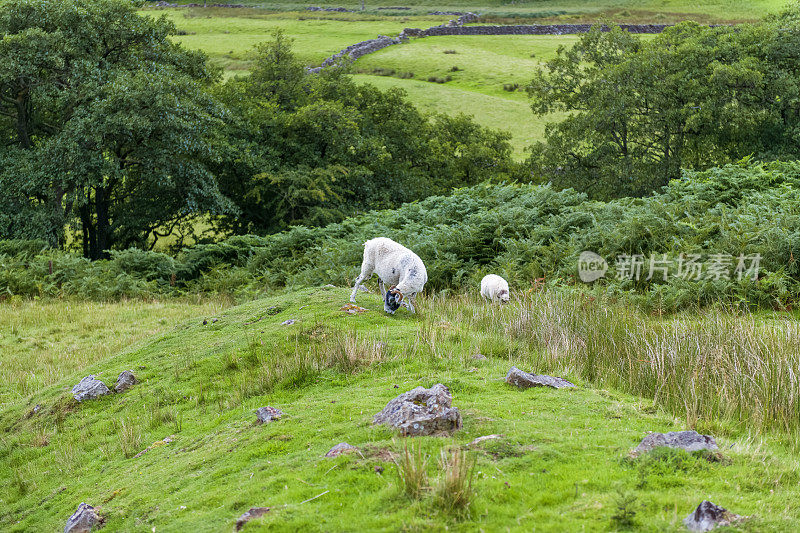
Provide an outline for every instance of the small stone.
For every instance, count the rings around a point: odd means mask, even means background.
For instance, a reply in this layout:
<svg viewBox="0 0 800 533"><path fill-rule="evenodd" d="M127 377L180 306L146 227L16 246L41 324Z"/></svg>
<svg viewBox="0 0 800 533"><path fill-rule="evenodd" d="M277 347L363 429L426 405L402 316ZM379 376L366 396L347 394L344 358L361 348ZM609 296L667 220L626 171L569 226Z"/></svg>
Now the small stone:
<svg viewBox="0 0 800 533"><path fill-rule="evenodd" d="M103 520L96 512L94 507L82 502L78 507L76 511L71 515L67 521L64 529L64 533L89 533L94 526L101 524Z"/></svg>
<svg viewBox="0 0 800 533"><path fill-rule="evenodd" d="M85 377L76 385L72 389L73 398L79 402L90 399L94 399L110 393L110 391L104 383L96 379L94 375L90 375Z"/></svg>
<svg viewBox="0 0 800 533"><path fill-rule="evenodd" d="M742 519L742 517L712 503L708 501L702 501L698 507L683 520L683 524L691 531L695 531L704 532L709 531L719 526L728 526Z"/></svg>
<svg viewBox="0 0 800 533"><path fill-rule="evenodd" d="M378 474L382 474L384 470L383 466L377 465L374 467L374 471Z"/></svg>
<svg viewBox="0 0 800 533"><path fill-rule="evenodd" d="M253 519L258 518L270 511L270 507L255 507L251 508L237 519L235 527L236 531L240 531L244 526L248 522Z"/></svg>
<svg viewBox="0 0 800 533"><path fill-rule="evenodd" d="M332 284L327 284L322 287L325 289L337 288L336 287L336 286Z"/></svg>
<svg viewBox="0 0 800 533"><path fill-rule="evenodd" d="M373 424L387 424L400 429L403 435L410 436L416 436L438 434L450 434L462 427L462 420L458 409L452 407L452 397L448 388L442 384L437 384L429 389L420 386L391 400L384 409L373 417Z"/></svg>
<svg viewBox="0 0 800 533"><path fill-rule="evenodd" d="M268 423L272 421L280 418L284 413L280 410L276 408L269 406L259 408L256 412L257 416L257 423L260 424Z"/></svg>
<svg viewBox="0 0 800 533"><path fill-rule="evenodd" d="M208 323L208 322L205 318L202 323L203 325L207 325Z"/></svg>
<svg viewBox="0 0 800 533"><path fill-rule="evenodd" d="M336 445L329 450L324 456L328 458L336 457L340 455L350 453L357 452L358 448L349 444L345 442L343 442Z"/></svg>
<svg viewBox="0 0 800 533"><path fill-rule="evenodd" d="M212 323L216 323L218 320L218 318L212 318Z"/></svg>
<svg viewBox="0 0 800 533"><path fill-rule="evenodd" d="M683 449L689 452L704 450L717 450L718 448L714 438L709 435L702 435L695 431L683 431L679 432L657 433L649 433L633 451L631 455L636 456L646 453L658 447L666 447Z"/></svg>
<svg viewBox="0 0 800 533"><path fill-rule="evenodd" d="M524 389L532 387L548 386L556 389L565 388L571 388L576 386L574 384L562 378L545 375L538 375L530 374L521 370L514 366L512 366L507 375L505 381L510 384Z"/></svg>
<svg viewBox="0 0 800 533"><path fill-rule="evenodd" d="M495 434L483 436L476 438L467 445L471 447L476 446L487 441L495 440L503 438L503 435Z"/></svg>
<svg viewBox="0 0 800 533"><path fill-rule="evenodd" d="M480 353L477 353L472 356L472 359L479 360L487 360L487 357L484 355Z"/></svg>
<svg viewBox="0 0 800 533"><path fill-rule="evenodd" d="M295 321L294 319L289 319L281 323L281 325L292 325L296 322Z"/></svg>
<svg viewBox="0 0 800 533"><path fill-rule="evenodd" d="M41 410L42 406L40 404L36 404L33 409L33 413L37 413Z"/></svg>
<svg viewBox="0 0 800 533"><path fill-rule="evenodd" d="M119 374L118 378L114 387L114 391L117 393L121 393L129 389L134 385L138 383L138 381L135 376L131 370L126 370Z"/></svg>

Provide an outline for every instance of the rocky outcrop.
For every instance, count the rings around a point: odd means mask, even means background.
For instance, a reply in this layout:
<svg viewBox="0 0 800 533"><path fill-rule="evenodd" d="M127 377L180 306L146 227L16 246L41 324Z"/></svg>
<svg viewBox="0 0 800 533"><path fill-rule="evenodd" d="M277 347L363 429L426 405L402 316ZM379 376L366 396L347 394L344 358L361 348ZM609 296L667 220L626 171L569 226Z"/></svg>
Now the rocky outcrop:
<svg viewBox="0 0 800 533"><path fill-rule="evenodd" d="M235 531L240 531L244 526L248 522L253 519L258 518L270 511L270 507L255 507L251 508L240 516L237 520L235 526Z"/></svg>
<svg viewBox="0 0 800 533"><path fill-rule="evenodd" d="M702 435L695 431L682 431L678 432L658 433L651 433L647 435L633 451L631 455L636 456L646 453L658 447L665 447L683 449L689 452L704 450L709 450L713 451L718 449L715 439L709 435Z"/></svg>
<svg viewBox="0 0 800 533"><path fill-rule="evenodd" d="M103 520L97 513L94 507L82 502L74 513L68 519L64 528L64 533L89 533L93 527L101 525Z"/></svg>
<svg viewBox="0 0 800 533"><path fill-rule="evenodd" d="M284 413L280 410L276 408L270 406L266 406L260 408L256 410L258 424L264 424L280 418Z"/></svg>
<svg viewBox="0 0 800 533"><path fill-rule="evenodd" d="M96 379L94 375L90 375L85 377L77 384L72 389L72 394L75 400L81 402L86 400L95 399L99 397L110 393L110 391L104 383Z"/></svg>
<svg viewBox="0 0 800 533"><path fill-rule="evenodd" d="M127 390L139 382L131 370L124 370L118 377L113 390L117 393L121 393Z"/></svg>
<svg viewBox="0 0 800 533"><path fill-rule="evenodd" d="M336 457L343 454L353 453L358 451L358 448L349 444L345 442L342 442L332 447L325 455L326 458Z"/></svg>
<svg viewBox="0 0 800 533"><path fill-rule="evenodd" d="M373 424L387 424L399 429L405 436L416 436L440 434L450 434L462 427L462 420L458 409L452 407L452 397L448 388L442 384L437 384L429 389L420 386L391 400L384 409L373 417Z"/></svg>
<svg viewBox="0 0 800 533"><path fill-rule="evenodd" d="M728 526L742 519L742 517L727 510L708 501L703 501L694 511L683 520L683 524L691 531L705 532L720 526Z"/></svg>
<svg viewBox="0 0 800 533"><path fill-rule="evenodd" d="M536 375L525 372L512 365L505 379L506 382L519 388L523 388L538 387L545 386L558 389L563 388L574 388L574 384L562 378L545 375Z"/></svg>

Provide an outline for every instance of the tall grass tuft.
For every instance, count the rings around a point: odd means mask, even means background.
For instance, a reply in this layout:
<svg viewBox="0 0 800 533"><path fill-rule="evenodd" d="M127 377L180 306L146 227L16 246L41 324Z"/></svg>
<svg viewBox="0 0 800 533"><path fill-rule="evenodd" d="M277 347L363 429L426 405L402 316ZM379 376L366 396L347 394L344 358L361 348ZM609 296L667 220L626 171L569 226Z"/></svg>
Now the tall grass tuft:
<svg viewBox="0 0 800 533"><path fill-rule="evenodd" d="M429 488L427 468L429 459L429 455L425 453L419 445L409 445L407 441L398 459L395 459L400 486L404 493L409 497L413 499L420 499Z"/></svg>
<svg viewBox="0 0 800 533"><path fill-rule="evenodd" d="M563 293L530 293L504 311L484 310L484 317L472 320L476 325L483 324L485 328L504 330L509 338L526 344L529 370L540 372L561 372L590 381L600 386L616 388L651 399L686 420L687 426L711 428L723 419L736 423L743 429L762 431L774 429L797 438L800 421L800 353L797 349L800 327L797 321L782 315L756 315L728 310L708 310L701 313L680 314L670 318L653 318L631 307Z"/></svg>
<svg viewBox="0 0 800 533"><path fill-rule="evenodd" d="M474 458L469 458L466 452L459 448L453 448L449 450L441 449L439 463L441 473L435 489L435 499L437 506L445 512L457 516L464 516L468 514L475 496L472 484L474 476L475 462Z"/></svg>
<svg viewBox="0 0 800 533"><path fill-rule="evenodd" d="M117 429L120 445L120 449L126 458L130 458L141 450L142 442L141 432L136 420L129 417L124 417L117 425Z"/></svg>

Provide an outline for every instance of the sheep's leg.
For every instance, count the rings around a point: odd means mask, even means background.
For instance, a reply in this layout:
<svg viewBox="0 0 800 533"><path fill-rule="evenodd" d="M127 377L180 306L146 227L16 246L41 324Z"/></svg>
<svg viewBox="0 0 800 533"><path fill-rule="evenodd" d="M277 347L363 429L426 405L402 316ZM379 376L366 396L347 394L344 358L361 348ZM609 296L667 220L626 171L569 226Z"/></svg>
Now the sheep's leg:
<svg viewBox="0 0 800 533"><path fill-rule="evenodd" d="M355 284L350 297L350 302L356 303L356 299L355 299L359 286L364 279L370 277L373 273L365 271L362 267L362 272L358 277L355 282Z"/></svg>
<svg viewBox="0 0 800 533"><path fill-rule="evenodd" d="M407 298L403 302L408 309L411 313L415 313L415 309L413 303L414 303L415 295Z"/></svg>
<svg viewBox="0 0 800 533"><path fill-rule="evenodd" d="M382 296L382 299L385 300L386 294L386 289L383 281L379 276L379 283L378 281L380 291Z"/></svg>

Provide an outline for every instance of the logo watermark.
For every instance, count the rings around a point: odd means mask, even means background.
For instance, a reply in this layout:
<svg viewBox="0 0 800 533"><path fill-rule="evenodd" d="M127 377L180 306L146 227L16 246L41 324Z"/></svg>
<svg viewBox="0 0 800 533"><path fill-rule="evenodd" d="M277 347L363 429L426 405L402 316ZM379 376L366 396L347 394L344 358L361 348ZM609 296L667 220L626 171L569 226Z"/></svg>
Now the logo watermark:
<svg viewBox="0 0 800 533"><path fill-rule="evenodd" d="M666 254L655 254L648 256L641 254L622 254L617 256L614 266L615 278L619 280L657 280L682 279L687 281L745 279L757 281L761 258L760 254L741 254L737 256L730 254L709 254L704 257L702 254L687 254L681 253L677 257ZM609 269L608 263L603 257L592 251L582 251L578 259L578 275L583 282L590 283L604 277Z"/></svg>
<svg viewBox="0 0 800 533"><path fill-rule="evenodd" d="M608 269L608 265L605 259L599 255L590 251L583 251L580 255L578 261L578 273L581 280L586 283L590 283L605 276Z"/></svg>

